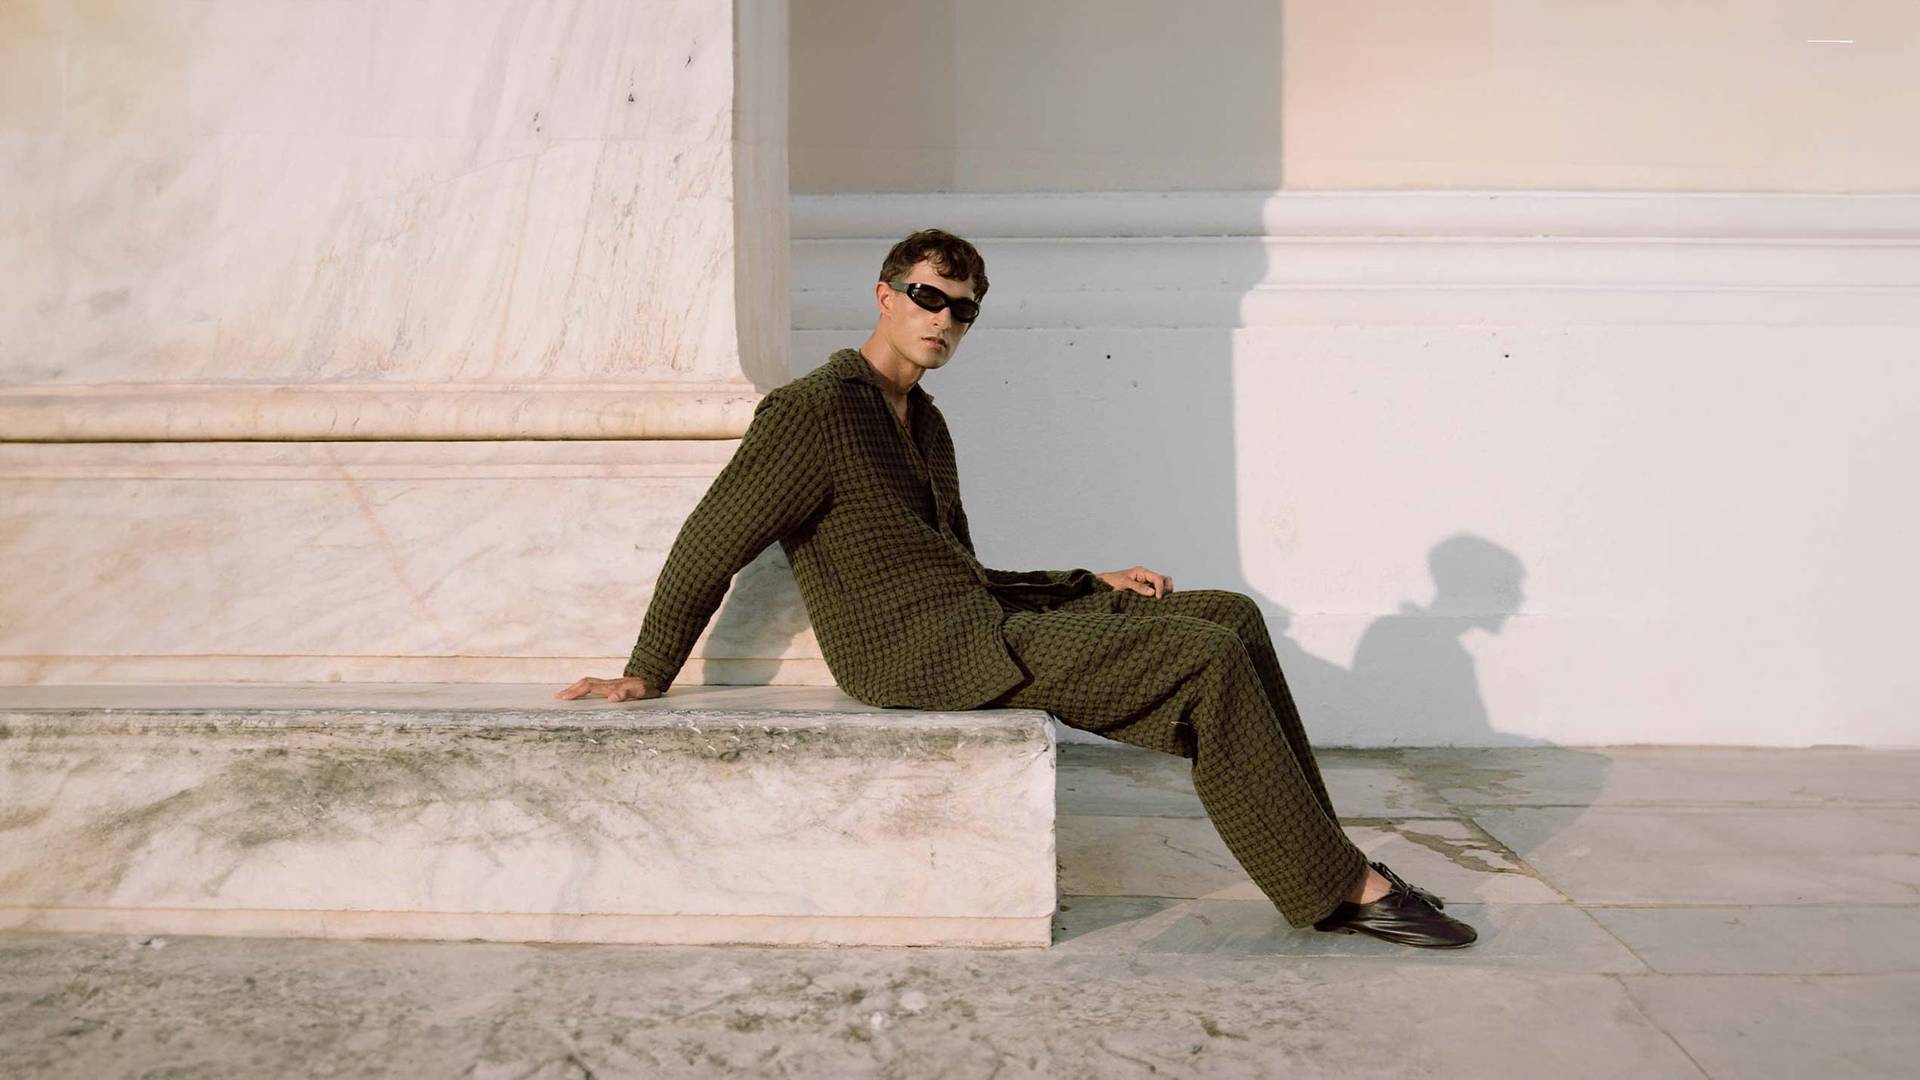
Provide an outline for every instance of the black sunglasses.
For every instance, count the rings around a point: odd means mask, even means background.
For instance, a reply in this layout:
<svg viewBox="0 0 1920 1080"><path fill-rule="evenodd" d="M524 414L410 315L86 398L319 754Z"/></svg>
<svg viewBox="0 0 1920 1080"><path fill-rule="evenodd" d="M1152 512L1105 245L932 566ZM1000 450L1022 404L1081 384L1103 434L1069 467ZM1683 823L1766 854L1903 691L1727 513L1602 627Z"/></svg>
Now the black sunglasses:
<svg viewBox="0 0 1920 1080"><path fill-rule="evenodd" d="M954 321L964 324L972 324L977 318L981 307L976 300L950 297L934 286L917 282L903 284L888 280L888 285L894 289L905 293L919 306L928 311L938 311L950 308Z"/></svg>

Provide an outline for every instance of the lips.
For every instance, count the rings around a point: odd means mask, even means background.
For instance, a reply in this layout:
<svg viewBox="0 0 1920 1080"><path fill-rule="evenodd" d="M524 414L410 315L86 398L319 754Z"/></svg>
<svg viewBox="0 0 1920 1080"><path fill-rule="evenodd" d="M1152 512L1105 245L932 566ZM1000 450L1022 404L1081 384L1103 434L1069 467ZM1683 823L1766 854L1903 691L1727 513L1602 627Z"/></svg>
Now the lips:
<svg viewBox="0 0 1920 1080"><path fill-rule="evenodd" d="M940 348L944 350L945 346L944 340L932 338L922 338L923 341Z"/></svg>

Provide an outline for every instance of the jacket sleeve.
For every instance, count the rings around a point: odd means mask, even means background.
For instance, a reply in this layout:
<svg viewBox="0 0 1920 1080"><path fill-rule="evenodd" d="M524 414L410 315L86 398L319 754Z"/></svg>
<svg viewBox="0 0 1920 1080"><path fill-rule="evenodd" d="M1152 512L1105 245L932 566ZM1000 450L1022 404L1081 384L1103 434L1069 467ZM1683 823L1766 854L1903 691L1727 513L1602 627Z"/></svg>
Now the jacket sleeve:
<svg viewBox="0 0 1920 1080"><path fill-rule="evenodd" d="M681 527L662 568L624 675L641 678L663 691L671 685L736 574L770 544L798 528L831 498L831 473L824 436L808 401L780 386L761 399L737 449Z"/></svg>
<svg viewBox="0 0 1920 1080"><path fill-rule="evenodd" d="M990 586L1036 588L1064 599L1095 592L1112 591L1112 587L1086 569L1015 571L997 570L981 566ZM970 527L960 496L956 471L956 479L953 494L952 531L967 552L978 560L970 533ZM940 430L948 451L951 456L951 439L942 420Z"/></svg>

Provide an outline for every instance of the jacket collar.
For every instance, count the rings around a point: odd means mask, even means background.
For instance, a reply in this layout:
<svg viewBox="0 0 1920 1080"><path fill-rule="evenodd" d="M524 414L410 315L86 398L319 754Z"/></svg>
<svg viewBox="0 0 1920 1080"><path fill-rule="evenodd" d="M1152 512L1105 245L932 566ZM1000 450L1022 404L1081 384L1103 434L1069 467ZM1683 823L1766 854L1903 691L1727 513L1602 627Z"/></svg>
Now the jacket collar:
<svg viewBox="0 0 1920 1080"><path fill-rule="evenodd" d="M863 381L884 391L885 387L871 364L857 348L847 348L835 352L831 357L827 366L839 378L850 381ZM909 393L909 398L918 395L928 402L935 397L917 382Z"/></svg>

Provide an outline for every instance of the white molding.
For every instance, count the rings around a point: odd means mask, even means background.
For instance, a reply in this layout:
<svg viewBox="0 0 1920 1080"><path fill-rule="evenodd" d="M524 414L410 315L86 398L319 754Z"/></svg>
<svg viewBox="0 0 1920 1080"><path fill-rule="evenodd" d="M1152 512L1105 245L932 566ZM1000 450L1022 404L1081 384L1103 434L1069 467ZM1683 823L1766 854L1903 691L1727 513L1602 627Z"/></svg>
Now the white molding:
<svg viewBox="0 0 1920 1080"><path fill-rule="evenodd" d="M1254 192L978 193L795 195L790 208L794 240L892 240L933 224L970 237L996 239L1184 236L1409 237L1581 237L1920 240L1920 194L1633 193L1629 192L1456 191Z"/></svg>
<svg viewBox="0 0 1920 1080"><path fill-rule="evenodd" d="M982 948L1047 947L1053 938L1050 915L1019 917L889 916L632 914L498 912L405 912L334 909L158 908L15 905L0 910L0 930L38 933L164 935L471 942L608 943L668 945L735 945Z"/></svg>
<svg viewBox="0 0 1920 1080"><path fill-rule="evenodd" d="M1576 193L1130 193L1082 195L858 195L795 198L794 309L796 330L847 332L870 328L872 300L866 283L890 242L915 228L938 224L983 243L992 283L981 331L1064 329L1236 328L1301 324L1920 323L1920 195L1739 195Z"/></svg>

